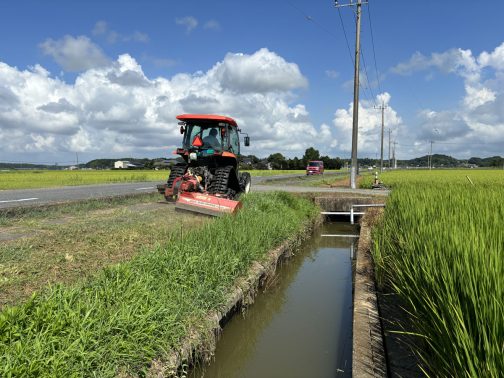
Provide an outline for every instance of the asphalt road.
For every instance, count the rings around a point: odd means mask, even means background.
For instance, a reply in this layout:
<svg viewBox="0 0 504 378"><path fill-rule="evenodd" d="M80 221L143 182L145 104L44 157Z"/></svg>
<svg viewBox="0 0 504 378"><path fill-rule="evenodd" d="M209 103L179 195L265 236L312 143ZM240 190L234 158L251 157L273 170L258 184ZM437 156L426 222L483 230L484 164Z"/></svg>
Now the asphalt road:
<svg viewBox="0 0 504 378"><path fill-rule="evenodd" d="M54 188L32 189L4 190L0 190L0 209L24 206L44 205L62 202L101 198L114 196L127 195L143 192L146 193L156 191L156 185L160 182L140 182L136 183L104 184L94 185L70 186ZM338 189L306 187L279 185L261 185L268 181L272 181L280 179L300 177L304 177L304 175L294 174L285 174L287 175L265 176L258 176L252 177L252 191L259 191L282 190L298 192L357 192L349 189L339 188ZM344 174L339 172L331 172L324 174ZM367 191L358 190L359 194Z"/></svg>

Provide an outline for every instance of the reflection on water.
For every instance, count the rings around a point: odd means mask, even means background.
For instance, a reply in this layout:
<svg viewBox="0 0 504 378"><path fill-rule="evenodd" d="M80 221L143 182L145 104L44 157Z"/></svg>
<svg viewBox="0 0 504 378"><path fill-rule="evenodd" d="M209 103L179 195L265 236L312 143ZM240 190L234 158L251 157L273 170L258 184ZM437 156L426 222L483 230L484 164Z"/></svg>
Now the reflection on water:
<svg viewBox="0 0 504 378"><path fill-rule="evenodd" d="M222 336L217 345L215 360L208 366L196 368L189 376L194 377L220 377L224 378L241 377L318 377L351 376L352 320L352 270L350 252L354 238L322 237L321 234L356 234L354 226L340 223L324 224L315 237L305 243L296 256L288 261L280 268L274 281L269 284L243 316L235 315L225 327Z"/></svg>

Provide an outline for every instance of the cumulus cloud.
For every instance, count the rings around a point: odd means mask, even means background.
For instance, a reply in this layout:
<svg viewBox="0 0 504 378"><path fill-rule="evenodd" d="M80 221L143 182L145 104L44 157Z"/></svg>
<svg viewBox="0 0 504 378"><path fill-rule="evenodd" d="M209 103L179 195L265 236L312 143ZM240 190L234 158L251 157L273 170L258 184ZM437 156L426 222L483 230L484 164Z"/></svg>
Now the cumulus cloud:
<svg viewBox="0 0 504 378"><path fill-rule="evenodd" d="M215 66L213 71L221 84L224 88L237 92L258 92L262 93L274 91L284 91L307 86L308 82L295 63L288 63L281 57L265 48L262 48L252 55L242 54L228 54L224 61Z"/></svg>
<svg viewBox="0 0 504 378"><path fill-rule="evenodd" d="M480 68L475 58L472 54L471 50L465 50L458 48L460 49L451 49L441 53L432 53L430 57L425 56L419 52L414 53L408 61L397 65L391 69L391 72L402 75L409 75L415 72L431 68L436 68L445 73L454 73L472 81L477 81L479 78Z"/></svg>
<svg viewBox="0 0 504 378"><path fill-rule="evenodd" d="M500 46L496 47L493 52L489 53L487 52L483 52L479 55L478 59L478 63L479 63L481 67L491 67L497 70L504 71L504 41Z"/></svg>
<svg viewBox="0 0 504 378"><path fill-rule="evenodd" d="M186 31L186 33L190 33L193 30L198 26L198 20L195 18L191 16L185 16L187 17L178 18L175 20L176 24L185 27Z"/></svg>
<svg viewBox="0 0 504 378"><path fill-rule="evenodd" d="M181 73L169 78L148 78L141 66L132 56L125 54L104 66L86 70L77 76L74 83L66 83L38 65L24 71L0 62L0 98L7 100L0 103L0 136L3 158L15 153L22 154L40 152L66 153L77 152L96 157L132 155L139 156L166 156L181 142L175 115L196 112L222 114L234 117L252 139L252 146L243 151L261 156L280 151L291 156L301 156L306 148L321 145L321 134L324 144L335 146L334 128L324 125L317 127L311 122L309 113L303 104L294 103L296 89L307 87L307 81L295 64L286 61L278 55L266 49L262 49L252 54L228 54L206 72Z"/></svg>
<svg viewBox="0 0 504 378"><path fill-rule="evenodd" d="M58 40L48 39L39 45L45 55L49 55L65 70L71 72L78 72L93 68L104 66L108 64L109 60L100 48L87 37L83 36L74 37L68 35Z"/></svg>
<svg viewBox="0 0 504 378"><path fill-rule="evenodd" d="M381 111L374 108L374 102L364 101L359 102L359 122L358 145L359 156L373 156L380 151L381 143ZM351 103L347 109L337 109L334 115L333 124L339 137L334 146L343 151L351 152L352 142L353 114L353 104ZM396 130L402 127L402 119L390 104L391 96L389 93L385 92L376 96L376 103L384 104L386 107L384 114L387 128L395 128Z"/></svg>
<svg viewBox="0 0 504 378"><path fill-rule="evenodd" d="M464 83L464 92L458 108L439 111L424 109L418 114L419 128L417 135L417 139L433 140L438 142L437 148L439 153L482 155L489 154L502 154L501 146L504 142L504 42L491 52L483 51L476 57L471 50L453 49L427 56L417 52L406 62L396 65L391 71L397 74L406 75L425 70L436 70L442 73L454 74L462 79Z"/></svg>

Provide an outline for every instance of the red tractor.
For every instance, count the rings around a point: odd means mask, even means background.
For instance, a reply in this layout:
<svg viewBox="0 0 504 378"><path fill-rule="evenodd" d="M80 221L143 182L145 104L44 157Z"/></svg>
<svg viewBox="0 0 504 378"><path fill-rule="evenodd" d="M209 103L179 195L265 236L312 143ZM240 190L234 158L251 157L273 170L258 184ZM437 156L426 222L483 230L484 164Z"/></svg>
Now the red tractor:
<svg viewBox="0 0 504 378"><path fill-rule="evenodd" d="M185 114L177 116L183 137L183 145L174 152L182 157L185 162L173 166L166 184L158 185L158 191L163 194L167 201L175 201L176 208L212 215L219 215L223 213L233 213L240 208L241 204L238 200L240 194L249 192L251 183L250 174L246 172L240 173L238 169L238 157L240 153L240 141L239 136L241 132L235 120L229 117L217 115L195 114ZM247 133L244 139L245 146L249 146L250 142Z"/></svg>

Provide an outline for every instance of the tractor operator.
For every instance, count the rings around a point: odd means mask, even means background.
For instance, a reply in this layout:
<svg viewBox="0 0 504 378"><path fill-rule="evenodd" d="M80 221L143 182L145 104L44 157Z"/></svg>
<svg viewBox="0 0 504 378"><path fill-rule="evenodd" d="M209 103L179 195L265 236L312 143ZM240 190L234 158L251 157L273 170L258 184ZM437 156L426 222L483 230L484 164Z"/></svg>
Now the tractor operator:
<svg viewBox="0 0 504 378"><path fill-rule="evenodd" d="M219 141L218 140L217 136L218 134L218 130L214 128L212 128L209 133L209 135L203 138L203 142L205 146L216 149L220 149L221 146Z"/></svg>

